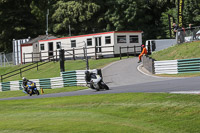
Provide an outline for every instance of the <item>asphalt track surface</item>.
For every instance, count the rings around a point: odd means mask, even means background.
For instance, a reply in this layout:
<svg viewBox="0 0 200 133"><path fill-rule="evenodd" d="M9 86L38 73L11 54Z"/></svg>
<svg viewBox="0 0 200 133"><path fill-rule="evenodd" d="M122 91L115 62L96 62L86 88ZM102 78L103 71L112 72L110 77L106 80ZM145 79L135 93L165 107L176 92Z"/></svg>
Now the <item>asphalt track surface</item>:
<svg viewBox="0 0 200 133"><path fill-rule="evenodd" d="M110 88L110 90L102 91L97 91L90 89L83 90L77 91L60 93L52 94L47 94L36 96L28 96L8 98L4 98L0 99L1 100L10 100L31 99L39 98L56 97L71 96L88 95L104 94L115 93L129 93L133 92L137 93L141 92L150 93L163 93L184 92L191 92L191 91L200 93L200 77L184 78L172 78L168 77L168 78L154 76L145 71L146 70L141 67L143 65L137 63L138 58L129 58L119 61L115 62L109 65L102 69L103 75L103 79Z"/></svg>

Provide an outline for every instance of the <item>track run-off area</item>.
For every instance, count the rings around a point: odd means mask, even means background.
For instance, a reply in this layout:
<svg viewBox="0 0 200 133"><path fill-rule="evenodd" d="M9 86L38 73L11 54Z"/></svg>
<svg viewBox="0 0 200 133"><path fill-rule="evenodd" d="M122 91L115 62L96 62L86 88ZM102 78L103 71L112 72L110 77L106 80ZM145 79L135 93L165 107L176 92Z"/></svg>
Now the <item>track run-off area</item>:
<svg viewBox="0 0 200 133"><path fill-rule="evenodd" d="M97 91L90 89L83 90L70 92L66 92L51 94L45 94L37 96L28 96L18 97L4 98L0 99L1 100L8 100L29 99L39 98L56 97L70 96L87 95L104 94L115 93L129 93L133 92L137 93L141 92L148 93L191 93L200 94L200 87L199 85L200 77L179 78L171 77L162 77L154 76L145 71L142 67L142 64L138 64L137 62L138 58L127 58L129 59L124 59L110 64L102 69L103 77L104 82L110 87L110 90L102 91Z"/></svg>

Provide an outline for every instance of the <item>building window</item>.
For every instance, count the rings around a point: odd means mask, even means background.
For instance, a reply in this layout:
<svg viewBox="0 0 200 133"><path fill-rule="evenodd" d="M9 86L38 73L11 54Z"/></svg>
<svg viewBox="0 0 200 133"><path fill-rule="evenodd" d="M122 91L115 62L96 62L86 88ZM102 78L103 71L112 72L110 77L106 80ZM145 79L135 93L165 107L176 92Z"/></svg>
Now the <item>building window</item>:
<svg viewBox="0 0 200 133"><path fill-rule="evenodd" d="M56 46L58 50L59 49L61 48L61 42L56 42Z"/></svg>
<svg viewBox="0 0 200 133"><path fill-rule="evenodd" d="M77 47L76 46L76 40L71 40L71 48Z"/></svg>
<svg viewBox="0 0 200 133"><path fill-rule="evenodd" d="M105 39L105 44L111 44L111 37L110 36L106 36Z"/></svg>
<svg viewBox="0 0 200 133"><path fill-rule="evenodd" d="M138 43L139 42L138 37L138 35L130 35L130 43Z"/></svg>
<svg viewBox="0 0 200 133"><path fill-rule="evenodd" d="M87 41L87 46L92 46L92 38L88 38Z"/></svg>
<svg viewBox="0 0 200 133"><path fill-rule="evenodd" d="M45 50L44 44L40 44L40 48L41 52L43 50Z"/></svg>
<svg viewBox="0 0 200 133"><path fill-rule="evenodd" d="M117 36L117 43L126 43L126 35L120 35L122 36Z"/></svg>

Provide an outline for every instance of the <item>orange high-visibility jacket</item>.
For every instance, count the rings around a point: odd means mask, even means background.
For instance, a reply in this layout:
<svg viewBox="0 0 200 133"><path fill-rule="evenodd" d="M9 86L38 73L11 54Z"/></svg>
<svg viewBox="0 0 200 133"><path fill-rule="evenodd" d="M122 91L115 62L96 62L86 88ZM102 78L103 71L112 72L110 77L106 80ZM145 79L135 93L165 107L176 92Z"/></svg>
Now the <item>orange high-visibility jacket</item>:
<svg viewBox="0 0 200 133"><path fill-rule="evenodd" d="M144 47L141 54L139 55L141 55L145 54L146 56L147 52L147 49Z"/></svg>

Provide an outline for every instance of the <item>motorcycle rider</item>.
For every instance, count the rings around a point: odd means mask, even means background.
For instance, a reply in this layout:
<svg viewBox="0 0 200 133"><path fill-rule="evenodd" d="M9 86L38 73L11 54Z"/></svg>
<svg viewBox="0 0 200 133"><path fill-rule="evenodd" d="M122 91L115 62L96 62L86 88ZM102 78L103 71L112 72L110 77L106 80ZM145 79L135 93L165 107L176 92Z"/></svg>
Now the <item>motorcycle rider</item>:
<svg viewBox="0 0 200 133"><path fill-rule="evenodd" d="M27 82L30 80L28 80L24 77L22 78L23 82L22 85L24 89L25 92L28 93L27 91L28 89L28 87Z"/></svg>
<svg viewBox="0 0 200 133"><path fill-rule="evenodd" d="M30 81L24 77L23 78L22 77L23 81L22 85L24 89L25 92L28 93L28 86L29 88L29 89L33 90L36 86L34 82ZM28 85L28 81L31 86L30 88Z"/></svg>
<svg viewBox="0 0 200 133"><path fill-rule="evenodd" d="M95 70L91 71L86 70L85 73L85 80L87 84L92 89L96 89L98 92L100 89L104 89L109 90L109 87L103 82L102 78L98 72L93 71Z"/></svg>
<svg viewBox="0 0 200 133"><path fill-rule="evenodd" d="M93 73L88 71L87 69L85 72L85 79L87 84L90 84L90 87L91 89L92 87L92 86L90 83L91 79L91 77Z"/></svg>

